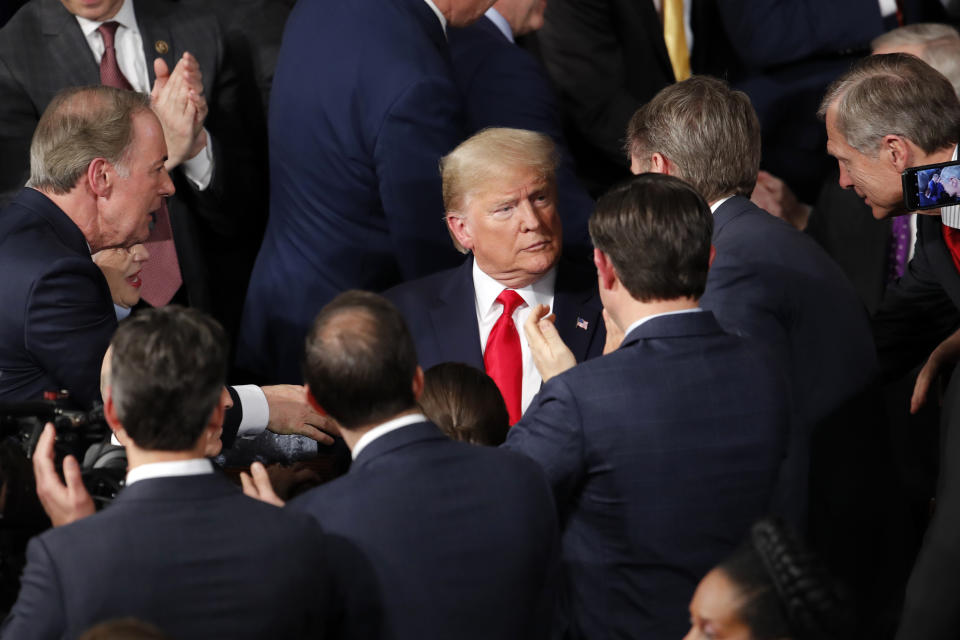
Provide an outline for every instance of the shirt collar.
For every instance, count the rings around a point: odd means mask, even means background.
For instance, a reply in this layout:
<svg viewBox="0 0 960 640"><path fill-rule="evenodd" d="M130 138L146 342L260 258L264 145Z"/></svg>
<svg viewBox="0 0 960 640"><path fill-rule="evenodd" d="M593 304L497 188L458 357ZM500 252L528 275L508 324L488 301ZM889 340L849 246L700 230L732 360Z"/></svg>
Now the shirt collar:
<svg viewBox="0 0 960 640"><path fill-rule="evenodd" d="M374 427L365 433L357 442L354 446L352 452L352 459L356 460L361 451L378 438L400 428L422 422L427 422L427 418L421 413L415 413L395 418Z"/></svg>
<svg viewBox="0 0 960 640"><path fill-rule="evenodd" d="M485 16L496 26L511 43L515 42L512 29L509 23L495 8L492 7L485 12Z"/></svg>
<svg viewBox="0 0 960 640"><path fill-rule="evenodd" d="M133 4L133 0L125 0L117 14L109 20L116 22L132 31L138 31L138 27L135 16ZM104 21L93 21L79 16L75 16L85 37L89 37Z"/></svg>
<svg viewBox="0 0 960 640"><path fill-rule="evenodd" d="M473 267L473 280L478 314L482 317L492 310L497 298L506 287L480 269L474 258ZM557 268L555 264L543 277L527 286L515 290L521 297L529 308L539 304L550 305L553 299Z"/></svg>
<svg viewBox="0 0 960 640"><path fill-rule="evenodd" d="M710 205L711 213L715 214L717 209L728 200L732 198L732 195L720 199L716 201Z"/></svg>
<svg viewBox="0 0 960 640"><path fill-rule="evenodd" d="M203 458L152 463L140 465L128 471L126 478L127 487L141 480L157 478L213 474L213 466L209 459Z"/></svg>
<svg viewBox="0 0 960 640"><path fill-rule="evenodd" d="M960 206L954 205L955 206L943 207L941 210L941 219L943 225L956 229L960 229ZM951 160L958 160L958 146L955 147Z"/></svg>
<svg viewBox="0 0 960 640"><path fill-rule="evenodd" d="M643 317L631 324L624 333L624 337L628 336L633 331L640 326L645 323L656 318L673 315L699 312L704 311L698 307L696 308L671 311L655 314Z"/></svg>
<svg viewBox="0 0 960 640"><path fill-rule="evenodd" d="M447 19L435 4L432 0L424 0L424 1L436 15L440 21L444 33L446 36L447 24Z"/></svg>

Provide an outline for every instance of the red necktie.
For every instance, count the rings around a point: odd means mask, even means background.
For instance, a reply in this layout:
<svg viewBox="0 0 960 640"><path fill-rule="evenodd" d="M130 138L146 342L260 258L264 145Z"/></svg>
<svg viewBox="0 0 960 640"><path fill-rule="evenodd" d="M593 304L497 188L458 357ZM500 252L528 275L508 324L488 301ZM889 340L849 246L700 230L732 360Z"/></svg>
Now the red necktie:
<svg viewBox="0 0 960 640"><path fill-rule="evenodd" d="M154 221L150 236L145 243L151 257L143 264L141 296L152 306L157 307L168 304L182 284L182 278L176 253L166 201L162 200L159 210L154 213ZM114 42L119 23L112 21L101 24L97 30L101 35L104 45L104 52L100 64L100 78L103 85L132 91L132 87L119 68Z"/></svg>
<svg viewBox="0 0 960 640"><path fill-rule="evenodd" d="M507 408L511 426L521 418L522 374L522 360L520 340L518 332L512 317L513 313L524 301L514 290L505 289L495 300L503 305L503 310L488 337L484 354L484 363L487 374L494 380L501 392Z"/></svg>
<svg viewBox="0 0 960 640"><path fill-rule="evenodd" d="M960 273L960 230L949 227L945 225L941 225L942 234L949 253L956 268Z"/></svg>

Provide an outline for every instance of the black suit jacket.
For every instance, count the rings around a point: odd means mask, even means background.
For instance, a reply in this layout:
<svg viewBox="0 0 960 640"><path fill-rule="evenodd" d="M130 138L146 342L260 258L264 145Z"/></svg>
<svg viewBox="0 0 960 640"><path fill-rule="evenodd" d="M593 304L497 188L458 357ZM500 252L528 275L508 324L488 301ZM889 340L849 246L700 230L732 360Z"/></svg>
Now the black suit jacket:
<svg viewBox="0 0 960 640"><path fill-rule="evenodd" d="M629 333L617 351L582 364L548 381L519 423L511 429L504 447L529 455L542 466L553 489L562 525L563 601L569 621L566 637L596 640L625 637L676 640L689 628L688 604L699 579L740 543L752 521L774 508L774 495L789 446L790 415L787 382L778 365L758 342L725 334L710 312L693 312L650 319Z"/></svg>
<svg viewBox="0 0 960 640"><path fill-rule="evenodd" d="M876 354L866 313L844 273L811 238L755 206L743 196L734 196L715 211L713 241L717 254L709 272L706 290L701 300L701 307L714 311L720 324L729 332L753 336L766 343L785 365L792 381L795 406L805 425L812 427L865 387L875 374Z"/></svg>
<svg viewBox="0 0 960 640"><path fill-rule="evenodd" d="M401 310L414 337L420 366L426 369L443 362L462 362L484 371L483 347L480 343L472 273L473 259L471 255L461 266L397 286L383 294ZM596 275L594 270L560 259L556 281L553 306L558 332L579 362L602 354L606 336L602 318L602 306L597 289Z"/></svg>
<svg viewBox="0 0 960 640"><path fill-rule="evenodd" d="M323 638L324 620L330 601L323 533L311 519L250 499L218 474L143 479L127 488L103 511L66 526L54 528L31 540L20 593L3 630L4 639L74 638L99 621L130 616L152 623L174 638Z"/></svg>
<svg viewBox="0 0 960 640"><path fill-rule="evenodd" d="M322 523L325 532L340 544L337 580L348 613L341 628L341 637L407 640L434 638L528 640L548 637L556 584L557 524L548 486L540 470L530 460L509 452L451 441L432 424L424 422L399 428L372 441L357 457L347 475L312 490L291 502L287 508L309 513Z"/></svg>
<svg viewBox="0 0 960 640"><path fill-rule="evenodd" d="M258 159L248 141L256 139L256 120L247 113L242 80L231 65L216 18L172 0L138 0L135 6L151 87L154 81L153 60L162 56L171 70L186 50L199 60L209 112L205 125L212 137L215 168L211 185L200 193L179 169L172 174L177 192L168 202L177 253L190 304L213 313L231 333L241 309L243 292L254 254L249 234L257 231L257 221L265 209L265 169L262 156ZM99 68L74 16L57 0L32 0L0 30L0 157L0 203L11 200L29 176L29 144L39 118L55 94L68 87L100 84ZM166 42L168 50L160 55L156 43Z"/></svg>
<svg viewBox="0 0 960 640"><path fill-rule="evenodd" d="M663 39L661 22L652 2L632 0L551 0L543 28L536 35L537 44L548 73L558 92L565 121L566 133L580 175L594 196L598 196L610 186L629 175L629 162L623 149L626 127L632 114L661 89L674 81L672 68Z"/></svg>

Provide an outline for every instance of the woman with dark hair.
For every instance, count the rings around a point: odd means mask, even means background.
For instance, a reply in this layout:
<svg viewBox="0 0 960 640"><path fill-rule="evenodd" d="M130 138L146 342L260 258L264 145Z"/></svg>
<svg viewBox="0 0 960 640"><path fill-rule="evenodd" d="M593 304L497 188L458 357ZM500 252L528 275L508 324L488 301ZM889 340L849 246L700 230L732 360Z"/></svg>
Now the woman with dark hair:
<svg viewBox="0 0 960 640"><path fill-rule="evenodd" d="M758 522L751 528L750 537L734 554L711 571L701 580L690 604L691 629L684 640L829 640L852 637L853 629L852 619L842 594L818 560L779 519L768 518Z"/></svg>

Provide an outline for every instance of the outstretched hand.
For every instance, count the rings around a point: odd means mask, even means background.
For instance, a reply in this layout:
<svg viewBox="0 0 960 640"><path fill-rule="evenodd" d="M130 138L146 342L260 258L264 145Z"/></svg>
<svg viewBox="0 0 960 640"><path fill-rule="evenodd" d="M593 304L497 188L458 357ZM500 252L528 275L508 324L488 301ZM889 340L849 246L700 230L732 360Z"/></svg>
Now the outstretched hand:
<svg viewBox="0 0 960 640"><path fill-rule="evenodd" d="M66 456L63 462L63 472L66 485L60 478L55 467L55 453L54 448L56 433L52 423L47 423L37 443L32 460L38 497L44 510L55 527L65 525L93 514L95 510L93 500L83 484L79 463L72 455Z"/></svg>
<svg viewBox="0 0 960 640"><path fill-rule="evenodd" d="M316 412L309 404L305 387L298 385L273 385L261 387L269 407L269 418L267 429L279 435L303 435L325 445L333 444L335 436L340 433L335 421Z"/></svg>
<svg viewBox="0 0 960 640"><path fill-rule="evenodd" d="M274 491L266 468L260 462L253 462L250 468L250 474L241 471L240 478L244 494L250 497L282 508L286 504Z"/></svg>
<svg viewBox="0 0 960 640"><path fill-rule="evenodd" d="M565 344L554 326L555 316L552 314L548 315L550 310L547 305L539 304L534 307L524 324L524 329L534 362L544 382L576 365L576 359L572 352Z"/></svg>
<svg viewBox="0 0 960 640"><path fill-rule="evenodd" d="M916 414L926 402L930 388L944 366L960 362L960 329L938 345L931 354L921 369L918 375L911 400L910 412Z"/></svg>

